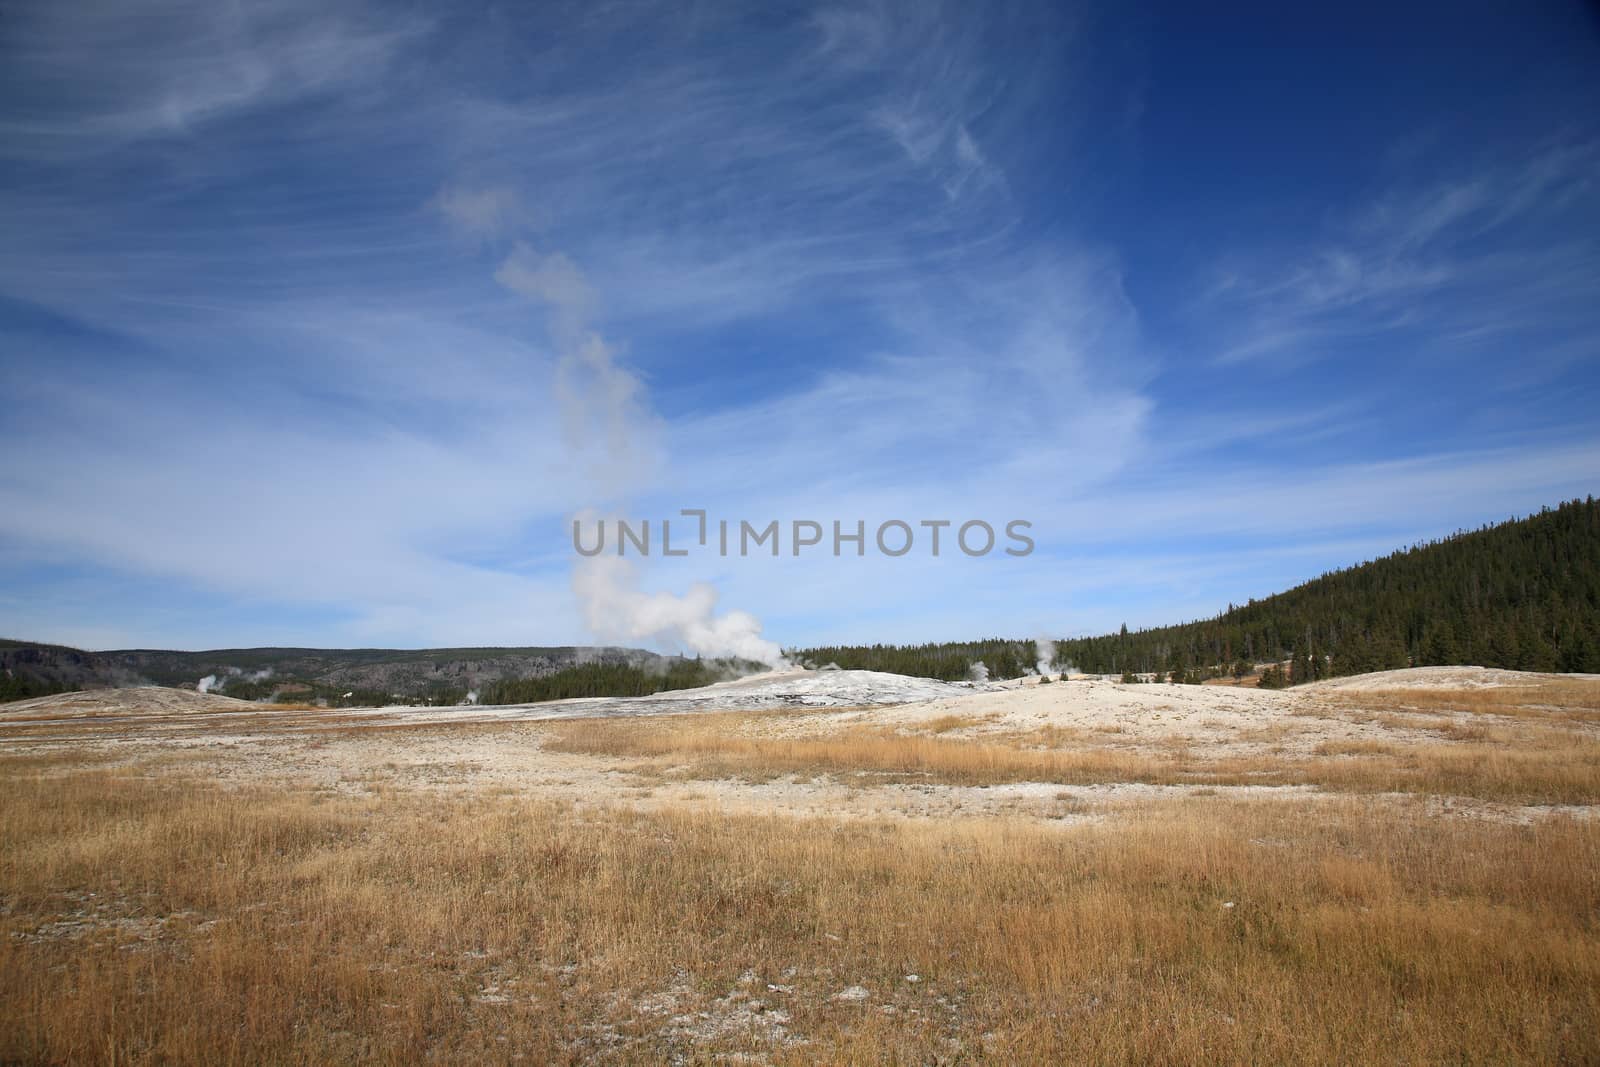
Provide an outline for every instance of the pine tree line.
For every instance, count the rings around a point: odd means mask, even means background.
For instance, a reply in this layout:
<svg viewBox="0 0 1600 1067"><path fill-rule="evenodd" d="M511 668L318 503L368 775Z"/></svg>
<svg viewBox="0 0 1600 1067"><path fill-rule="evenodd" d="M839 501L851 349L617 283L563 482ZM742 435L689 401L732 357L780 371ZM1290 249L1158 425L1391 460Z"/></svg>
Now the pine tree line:
<svg viewBox="0 0 1600 1067"><path fill-rule="evenodd" d="M7 671L0 671L0 703L70 691L71 687L61 684Z"/></svg>
<svg viewBox="0 0 1600 1067"><path fill-rule="evenodd" d="M596 662L563 669L543 676L503 680L486 686L480 694L480 702L487 704L518 704L564 699L597 697L644 696L664 691L699 687L759 668L759 665L719 661L707 662L697 659L673 659L662 669L645 668L613 662Z"/></svg>
<svg viewBox="0 0 1600 1067"><path fill-rule="evenodd" d="M1020 677L1035 664L1035 643L999 638L989 638L970 642L929 643L918 645L824 646L792 650L787 653L791 659L815 667L832 664L844 669L871 670L950 681L967 680L975 663L982 663L991 678L1004 679Z"/></svg>

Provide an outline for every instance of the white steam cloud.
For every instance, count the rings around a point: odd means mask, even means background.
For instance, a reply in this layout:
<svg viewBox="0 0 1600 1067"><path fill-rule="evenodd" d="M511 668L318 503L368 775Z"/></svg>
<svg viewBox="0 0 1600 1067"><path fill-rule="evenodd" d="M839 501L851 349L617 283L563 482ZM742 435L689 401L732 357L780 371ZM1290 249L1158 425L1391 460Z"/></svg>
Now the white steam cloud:
<svg viewBox="0 0 1600 1067"><path fill-rule="evenodd" d="M1036 651L1036 668L1039 675L1051 674L1055 667L1056 653L1056 643L1052 640L1043 637L1035 639Z"/></svg>
<svg viewBox="0 0 1600 1067"><path fill-rule="evenodd" d="M208 675L198 681L196 685L197 692L207 693L221 688L228 680L240 678L248 682L258 682L263 681L271 677L274 669L270 667L247 673L237 667L229 666L224 669L224 675L221 679L215 674Z"/></svg>
<svg viewBox="0 0 1600 1067"><path fill-rule="evenodd" d="M649 482L659 467L661 454L655 435L656 423L641 380L617 362L612 347L589 324L597 300L580 268L561 252L541 251L517 240L494 275L500 285L548 309L550 332L559 350L555 394L559 404L567 448L595 491L594 505L615 506L631 487ZM595 557L580 558L574 565L573 586L590 632L601 641L659 643L712 658L739 658L777 667L785 664L778 644L761 637L761 623L745 611L717 612L717 592L710 586L699 582L682 595L642 591L634 564L623 558ZM518 214L499 197L486 201L457 190L445 203L446 215L492 225Z"/></svg>
<svg viewBox="0 0 1600 1067"><path fill-rule="evenodd" d="M663 592L647 593L638 587L638 573L631 560L598 556L580 560L575 570L573 582L590 629L603 640L622 643L665 642L701 655L715 658L732 657L777 667L785 664L779 645L761 636L762 626L754 616L737 610L716 614L717 592L709 584L695 583L683 596Z"/></svg>

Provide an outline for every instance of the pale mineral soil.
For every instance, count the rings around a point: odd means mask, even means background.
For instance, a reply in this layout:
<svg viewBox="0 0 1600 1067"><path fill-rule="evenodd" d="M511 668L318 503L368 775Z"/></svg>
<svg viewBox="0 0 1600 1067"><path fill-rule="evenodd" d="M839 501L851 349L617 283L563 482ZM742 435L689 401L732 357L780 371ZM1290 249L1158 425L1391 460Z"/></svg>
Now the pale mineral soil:
<svg viewBox="0 0 1600 1067"><path fill-rule="evenodd" d="M1477 668L1421 668L1336 680L1284 691L1216 686L1129 684L1088 677L1041 686L1035 679L995 684L953 684L864 671L783 671L648 698L580 700L503 707L335 709L283 708L170 689L107 690L35 699L0 707L0 774L8 763L67 769L85 763L124 768L131 774L175 772L224 783L265 783L357 794L408 791L486 792L645 810L684 807L846 820L1010 816L1064 823L1105 818L1147 802L1195 795L1303 799L1335 794L1304 783L1250 784L1249 775L1316 760L1353 761L1374 754L1528 737L1548 745L1552 730L1589 743L1600 740L1600 677L1534 675ZM782 751L782 743L907 737L1033 753L1091 753L1109 759L1169 758L1262 768L1226 783L1120 780L1113 766L1092 781L991 780L968 784L932 773L843 772L835 765L761 773L631 750L557 750L563 729L622 718L661 725L667 716L696 752L706 750L705 736ZM1596 806L1368 789L1375 802L1415 806L1434 814L1526 821L1554 814L1592 816ZM1513 694L1563 693L1558 722L1528 712ZM1484 704L1483 693L1500 690L1514 696ZM1547 696L1528 696L1529 706L1550 710Z"/></svg>
<svg viewBox="0 0 1600 1067"><path fill-rule="evenodd" d="M1319 693L1427 689L1450 690L1473 690L1522 687L1553 680L1591 684L1600 682L1600 674L1544 674L1492 668L1461 666L1433 666L1393 670L1333 679L1313 683L1301 691Z"/></svg>

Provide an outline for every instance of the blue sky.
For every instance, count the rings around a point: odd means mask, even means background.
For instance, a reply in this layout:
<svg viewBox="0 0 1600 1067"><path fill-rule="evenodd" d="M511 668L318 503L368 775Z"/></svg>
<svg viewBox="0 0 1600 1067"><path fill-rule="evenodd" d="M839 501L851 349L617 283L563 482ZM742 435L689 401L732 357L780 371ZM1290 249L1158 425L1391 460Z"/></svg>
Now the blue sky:
<svg viewBox="0 0 1600 1067"><path fill-rule="evenodd" d="M693 506L733 520L1029 519L1038 548L1028 558L655 558L623 577L632 605L669 609L700 582L782 644L1079 633L1198 617L1409 543L1600 491L1600 21L1581 3L1204 7L1186 4L532 5L90 3L9 5L0 45L0 633L91 647L523 644L619 640L686 648L673 625L614 628L577 594L568 521L583 510L656 519Z"/></svg>

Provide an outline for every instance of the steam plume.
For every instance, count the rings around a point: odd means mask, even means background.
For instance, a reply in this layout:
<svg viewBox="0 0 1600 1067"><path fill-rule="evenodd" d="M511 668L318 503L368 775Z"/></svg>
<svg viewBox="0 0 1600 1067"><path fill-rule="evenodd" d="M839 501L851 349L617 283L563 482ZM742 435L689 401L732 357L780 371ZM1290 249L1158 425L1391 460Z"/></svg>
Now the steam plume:
<svg viewBox="0 0 1600 1067"><path fill-rule="evenodd" d="M613 349L588 323L596 300L580 268L561 252L540 252L518 241L494 276L499 283L550 311L550 332L560 351L555 386L567 448L595 491L596 503L614 504L631 487L647 482L659 466L661 451L656 442L655 424L641 380L616 361ZM777 666L785 664L778 645L761 637L761 623L742 610L717 613L717 591L699 582L682 595L642 592L633 562L620 558L588 557L575 562L572 584L590 631L602 641L663 643L712 658L732 657Z"/></svg>
<svg viewBox="0 0 1600 1067"><path fill-rule="evenodd" d="M1039 675L1046 675L1054 671L1056 656L1056 643L1052 640L1040 637L1036 639L1036 668Z"/></svg>
<svg viewBox="0 0 1600 1067"><path fill-rule="evenodd" d="M208 693L214 690L220 690L226 683L228 679L241 678L249 683L264 681L273 675L273 668L267 667L247 674L237 667L228 665L224 670L224 677L220 679L216 674L208 675L198 681L196 687L197 691L201 693Z"/></svg>
<svg viewBox="0 0 1600 1067"><path fill-rule="evenodd" d="M580 561L574 573L574 587L582 603L589 628L603 640L622 642L654 641L675 644L685 650L710 657L733 657L777 667L785 664L778 644L761 637L761 624L753 615L737 610L716 614L717 591L708 584L696 582L683 596L662 592L648 593L638 589L637 572L631 560L597 556Z"/></svg>

